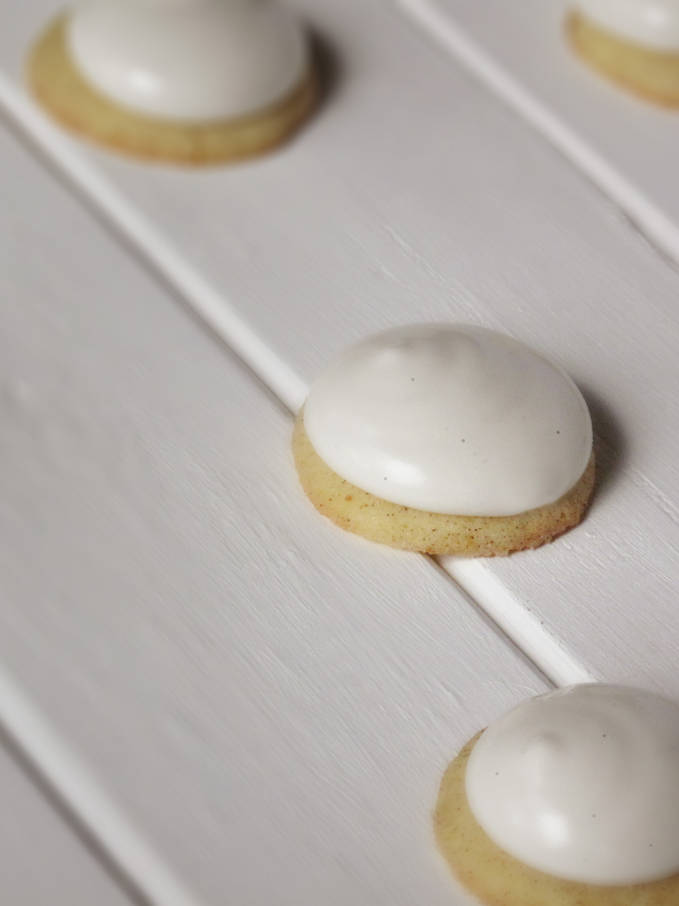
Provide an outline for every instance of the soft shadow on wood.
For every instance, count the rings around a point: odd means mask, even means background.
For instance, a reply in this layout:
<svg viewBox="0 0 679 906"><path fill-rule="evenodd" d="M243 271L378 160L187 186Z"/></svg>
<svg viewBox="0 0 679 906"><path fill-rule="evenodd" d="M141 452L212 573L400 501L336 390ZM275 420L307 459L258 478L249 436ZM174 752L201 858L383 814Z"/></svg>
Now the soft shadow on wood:
<svg viewBox="0 0 679 906"><path fill-rule="evenodd" d="M319 97L317 115L321 114L326 106L335 96L341 83L343 67L336 50L323 34L312 28L309 33L311 45L312 58L318 75L319 89Z"/></svg>
<svg viewBox="0 0 679 906"><path fill-rule="evenodd" d="M627 459L628 442L621 424L610 405L589 388L580 386L591 413L594 431L594 448L596 456L596 479L592 505L596 506L597 500L610 491L622 470Z"/></svg>

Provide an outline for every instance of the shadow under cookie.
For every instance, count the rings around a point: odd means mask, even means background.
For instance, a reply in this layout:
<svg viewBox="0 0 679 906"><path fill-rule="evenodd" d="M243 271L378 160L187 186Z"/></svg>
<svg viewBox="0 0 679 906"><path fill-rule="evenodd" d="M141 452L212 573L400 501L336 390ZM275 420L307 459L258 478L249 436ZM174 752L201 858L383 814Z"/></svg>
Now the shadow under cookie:
<svg viewBox="0 0 679 906"><path fill-rule="evenodd" d="M314 108L318 93L315 72L310 68L295 88L282 100L252 114L230 119L193 122L146 116L118 105L90 86L77 69L68 50L66 39L67 16L63 15L54 21L39 38L29 54L27 73L30 90L47 112L68 129L99 144L138 158L178 164L209 165L246 159L266 152L282 144L294 134Z"/></svg>

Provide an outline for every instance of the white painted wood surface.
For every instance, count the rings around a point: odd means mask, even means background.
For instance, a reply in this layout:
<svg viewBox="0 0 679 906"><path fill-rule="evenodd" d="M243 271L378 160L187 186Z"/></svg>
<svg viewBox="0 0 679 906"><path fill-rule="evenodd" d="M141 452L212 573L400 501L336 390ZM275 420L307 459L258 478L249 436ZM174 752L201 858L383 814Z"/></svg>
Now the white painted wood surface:
<svg viewBox="0 0 679 906"><path fill-rule="evenodd" d="M2 814L0 818L0 888L3 902L17 906L54 906L59 903L74 906L130 906L131 902L115 882L74 834L66 822L35 787L32 781L4 750L0 747L0 794L2 798Z"/></svg>
<svg viewBox="0 0 679 906"><path fill-rule="evenodd" d="M393 553L342 534L316 516L297 488L288 451L289 417L211 333L227 340L290 409L302 403L306 383L341 345L389 324L432 319L473 321L506 330L546 351L570 371L593 402L603 481L584 526L542 551L490 563L447 561L443 565L556 683L598 677L652 685L679 695L676 591L679 538L679 413L675 396L679 276L622 214L629 202L603 181L608 198L488 88L435 43L393 0L296 0L337 58L332 89L323 110L293 144L273 157L231 169L191 172L144 167L72 143L42 120L18 92L25 45L59 5L49 0L24 0L0 31L0 104L13 124L33 137L51 167L68 177L64 188L9 134L0 134L3 313L0 366L4 428L0 482L0 565L6 600L0 611L0 661L66 744L64 759L37 733L22 741L115 860L159 906L194 903L463 903L433 852L428 815L441 769L455 749L484 722L545 683L442 572L424 558ZM502 29L520 28L523 7L509 26L497 1L445 0L443 23L461 21L503 67ZM91 772L93 797L78 795L76 766ZM91 204L126 242L122 244L84 209ZM628 181L650 205L654 194L630 172ZM622 159L597 147L609 174ZM544 29L557 4L539 11ZM0 718L9 718L0 682ZM591 78L576 68L573 83Z"/></svg>
<svg viewBox="0 0 679 906"><path fill-rule="evenodd" d="M0 156L12 179L2 183L0 272L4 280L2 351L3 446L0 476L0 570L4 582L0 659L99 782L101 789L189 889L171 903L304 904L467 903L439 862L432 840L430 813L441 771L453 752L482 724L546 683L442 573L426 558L398 554L347 535L318 520L297 486L289 449L291 420L248 373L69 196L12 137L0 132ZM119 834L100 834L102 843L128 870ZM86 801L80 803L82 820L97 822ZM51 751L31 752L50 768ZM158 906L171 902L146 889Z"/></svg>
<svg viewBox="0 0 679 906"><path fill-rule="evenodd" d="M676 150L679 139L679 112L658 107L628 95L583 65L572 53L564 37L564 20L571 5L568 0L523 0L518 4L503 0L394 0L431 38L474 74L588 175L603 192L618 203L663 252L679 262L679 185L674 177Z"/></svg>
<svg viewBox="0 0 679 906"><path fill-rule="evenodd" d="M569 369L592 401L600 441L601 487L586 525L547 549L488 564L447 563L447 567L558 683L594 677L651 684L679 694L675 595L679 516L676 504L679 414L675 395L678 276L611 203L541 138L420 33L393 3L325 0L298 2L311 23L331 40L338 63L336 83L322 112L296 142L276 156L246 166L198 173L153 169L77 148L70 165L80 186L228 341L234 341L234 313L259 341L249 357L277 393L291 405L300 403L304 384L338 347L387 324L442 318L478 322L503 329L539 347ZM48 14L49 2L33 0L22 7L0 53L17 75L17 52ZM70 143L43 126L40 142L62 164L74 152ZM31 115L15 100L15 114L31 128Z"/></svg>

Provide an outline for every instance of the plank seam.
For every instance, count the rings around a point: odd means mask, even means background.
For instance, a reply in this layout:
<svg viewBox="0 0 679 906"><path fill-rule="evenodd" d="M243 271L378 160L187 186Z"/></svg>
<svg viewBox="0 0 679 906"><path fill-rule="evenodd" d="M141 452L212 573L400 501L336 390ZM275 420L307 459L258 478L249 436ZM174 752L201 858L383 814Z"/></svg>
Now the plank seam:
<svg viewBox="0 0 679 906"><path fill-rule="evenodd" d="M72 146L30 102L0 73L0 108L6 116L36 148L48 157L88 207L93 208L144 257L146 263L156 269L220 338L226 338L231 350L270 388L275 388L276 395L293 413L301 406L306 395L304 382L252 329L240 316L228 300L183 259L179 252L93 167L74 151Z"/></svg>
<svg viewBox="0 0 679 906"><path fill-rule="evenodd" d="M127 819L87 768L67 746L8 674L0 666L0 722L7 736L27 764L27 774L36 773L48 787L59 803L64 803L64 815L76 822L75 834L82 839L84 830L94 843L89 848L110 876L117 881L123 893L145 906L203 906L171 871L146 840Z"/></svg>
<svg viewBox="0 0 679 906"><path fill-rule="evenodd" d="M7 79L0 74L0 108L30 144L43 154L85 205L100 215L105 224L134 248L140 260L161 276L226 346L234 352L285 406L293 414L301 408L307 393L306 384L240 317L231 304L181 257L180 251L165 240L145 217L123 198L113 185L74 149L72 143ZM586 668L556 640L538 620L530 617L524 607L482 563L445 558L441 566L453 582L487 614L502 634L508 638L551 683L569 684L593 680Z"/></svg>
<svg viewBox="0 0 679 906"><path fill-rule="evenodd" d="M631 227L642 236L664 261L675 269L679 264L679 227L653 203L626 177L561 118L553 112L502 66L448 14L441 10L435 0L392 0L415 26L508 106L545 139L626 217Z"/></svg>
<svg viewBox="0 0 679 906"><path fill-rule="evenodd" d="M468 597L471 602L479 606L485 613L538 669L551 684L558 687L599 681L597 677L589 671L553 636L545 629L541 621L532 613L482 561L448 556L436 558L436 562L449 575Z"/></svg>
<svg viewBox="0 0 679 906"><path fill-rule="evenodd" d="M69 141L4 76L0 75L0 108L8 122L83 204L96 213L117 239L129 245L143 264L162 277L209 329L294 413L303 404L307 389L303 380L245 323L225 297L188 264L143 215L133 207L99 171L80 156ZM202 906L74 754L8 675L0 669L0 722L29 767L43 780L75 824L76 832L85 830L97 844L95 854L106 857L128 883L127 893L139 891L140 901L159 906ZM478 606L496 632L506 637L547 679L556 684L588 681L593 679L482 563L446 558L439 563L427 557L434 567L443 569L473 607Z"/></svg>

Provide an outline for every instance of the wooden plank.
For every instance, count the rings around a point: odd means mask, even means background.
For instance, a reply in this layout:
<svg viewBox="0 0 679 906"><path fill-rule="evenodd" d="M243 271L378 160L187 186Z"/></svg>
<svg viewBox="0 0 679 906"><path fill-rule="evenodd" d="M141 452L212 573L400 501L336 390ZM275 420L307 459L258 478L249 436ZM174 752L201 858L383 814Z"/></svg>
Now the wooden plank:
<svg viewBox="0 0 679 906"><path fill-rule="evenodd" d="M472 72L539 131L625 211L663 252L679 262L679 189L674 178L675 149L679 135L679 116L673 111L641 101L605 81L578 61L564 38L564 21L571 4L566 0L527 0L516 6L496 0L395 0L435 41Z"/></svg>
<svg viewBox="0 0 679 906"><path fill-rule="evenodd" d="M5 902L22 906L52 906L55 902L73 906L130 906L130 900L78 839L71 828L44 797L37 790L31 781L10 756L4 747L0 747L0 788L3 804L0 820L0 884Z"/></svg>
<svg viewBox="0 0 679 906"><path fill-rule="evenodd" d="M297 486L289 448L291 421L256 381L102 230L98 223L8 135L0 133L0 155L5 169L0 210L3 294L2 375L4 429L0 478L0 564L4 585L0 658L121 808L202 903L447 904L465 902L436 856L429 820L437 784L447 759L475 730L523 696L546 688L544 681L430 561L385 550L347 535L318 520Z"/></svg>
<svg viewBox="0 0 679 906"><path fill-rule="evenodd" d="M434 50L388 2L298 0L310 20L332 43L339 63L337 81L323 111L295 143L280 154L247 166L198 173L152 169L102 154L83 156L45 127L40 140L62 165L68 155L75 180L224 337L231 341L234 315L261 341L250 357L284 400L300 403L305 380L313 376L339 347L375 329L412 320L455 319L495 326L534 344L569 369L592 401L600 444L601 487L586 525L547 549L491 564L446 564L557 683L595 676L645 683L679 693L675 596L679 517L674 501L679 483L675 351L678 338L677 275L614 208L528 128L449 59ZM24 40L46 13L48 3L30 0L16 17L12 41ZM278 381L270 360L292 367L292 378ZM10 65L18 52L5 38L1 57Z"/></svg>

